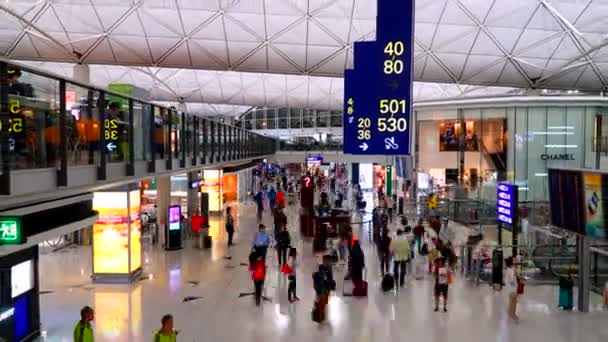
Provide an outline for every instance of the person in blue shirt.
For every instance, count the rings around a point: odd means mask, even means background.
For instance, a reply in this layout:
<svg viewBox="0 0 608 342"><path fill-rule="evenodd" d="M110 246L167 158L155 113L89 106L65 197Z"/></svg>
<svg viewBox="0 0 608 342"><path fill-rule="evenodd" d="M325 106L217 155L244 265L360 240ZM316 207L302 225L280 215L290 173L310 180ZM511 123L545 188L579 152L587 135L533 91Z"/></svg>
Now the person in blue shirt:
<svg viewBox="0 0 608 342"><path fill-rule="evenodd" d="M253 244L253 247L260 256L262 256L263 260L266 260L266 256L268 248L271 243L271 238L269 234L265 230L265 225L259 223L259 230L256 234Z"/></svg>
<svg viewBox="0 0 608 342"><path fill-rule="evenodd" d="M272 186L269 192L269 206L272 211L275 207L276 203L276 192L274 188Z"/></svg>
<svg viewBox="0 0 608 342"><path fill-rule="evenodd" d="M263 193L264 192L260 191L256 194L255 199L257 206L257 213L258 221L261 221L264 207L263 202Z"/></svg>

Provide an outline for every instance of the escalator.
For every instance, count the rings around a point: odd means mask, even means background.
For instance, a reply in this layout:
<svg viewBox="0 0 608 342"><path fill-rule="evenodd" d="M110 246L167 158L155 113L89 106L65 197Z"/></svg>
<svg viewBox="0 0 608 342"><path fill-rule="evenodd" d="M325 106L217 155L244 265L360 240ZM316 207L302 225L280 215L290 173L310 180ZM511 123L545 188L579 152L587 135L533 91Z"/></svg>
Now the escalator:
<svg viewBox="0 0 608 342"><path fill-rule="evenodd" d="M530 258L537 271L532 276L533 280L546 282L557 283L558 279L562 277L567 277L569 272L575 280L578 278L578 261L576 245L568 245L564 246L554 245L536 246L531 253ZM591 289L597 293L601 293L608 279L608 256L603 255L595 252L591 252Z"/></svg>
<svg viewBox="0 0 608 342"><path fill-rule="evenodd" d="M507 165L507 155L504 143L501 149L496 145L495 148L489 149L483 141L480 144L483 154L487 160L489 164L493 166L497 173L497 179L501 180L506 179Z"/></svg>

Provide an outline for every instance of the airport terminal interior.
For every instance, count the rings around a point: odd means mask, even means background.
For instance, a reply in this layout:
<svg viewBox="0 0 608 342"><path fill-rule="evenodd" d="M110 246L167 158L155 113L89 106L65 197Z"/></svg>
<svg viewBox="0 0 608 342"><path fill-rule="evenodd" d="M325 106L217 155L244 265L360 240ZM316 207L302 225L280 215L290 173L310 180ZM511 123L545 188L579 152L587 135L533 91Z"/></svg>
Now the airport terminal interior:
<svg viewBox="0 0 608 342"><path fill-rule="evenodd" d="M608 3L595 0L0 0L0 342L186 341L479 341L598 342L608 340L608 335L608 243Z"/></svg>

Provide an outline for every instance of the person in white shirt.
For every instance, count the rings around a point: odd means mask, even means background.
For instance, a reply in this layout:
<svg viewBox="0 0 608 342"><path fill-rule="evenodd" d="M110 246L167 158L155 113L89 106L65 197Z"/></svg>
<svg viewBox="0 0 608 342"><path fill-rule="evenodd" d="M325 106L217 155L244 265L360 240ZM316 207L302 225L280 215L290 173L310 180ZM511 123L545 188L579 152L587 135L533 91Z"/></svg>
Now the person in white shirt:
<svg viewBox="0 0 608 342"><path fill-rule="evenodd" d="M436 260L435 271L435 286L434 290L435 298L435 307L434 311L436 312L439 310L439 306L440 298L443 297L443 309L445 313L447 310L448 292L451 274L448 266L446 261L444 257L440 257Z"/></svg>
<svg viewBox="0 0 608 342"><path fill-rule="evenodd" d="M505 284L505 289L508 295L509 301L508 309L507 311L510 318L516 321L520 321L516 313L518 300L518 296L517 291L518 281L516 271L514 266L513 257L510 257L504 260L506 265L504 282Z"/></svg>

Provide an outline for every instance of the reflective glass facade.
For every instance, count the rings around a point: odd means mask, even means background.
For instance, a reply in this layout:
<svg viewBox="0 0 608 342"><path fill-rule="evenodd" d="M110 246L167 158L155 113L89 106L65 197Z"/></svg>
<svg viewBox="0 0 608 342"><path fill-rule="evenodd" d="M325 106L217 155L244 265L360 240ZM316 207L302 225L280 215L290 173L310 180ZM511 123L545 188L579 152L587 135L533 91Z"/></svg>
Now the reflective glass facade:
<svg viewBox="0 0 608 342"><path fill-rule="evenodd" d="M596 122L603 127L601 118L608 113L608 101L596 98L558 98L527 98L514 99L490 99L462 101L451 101L440 106L432 104L417 104L416 109L416 164L419 171L427 174L435 185L459 185L461 195L466 194L466 198L495 201L497 182L507 180L520 186L519 201L544 201L548 200L547 169L553 167L578 168L594 168L602 164L602 155L596 153L595 145L598 139L606 140L596 133ZM603 144L599 149L605 149Z"/></svg>

